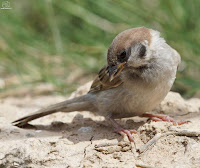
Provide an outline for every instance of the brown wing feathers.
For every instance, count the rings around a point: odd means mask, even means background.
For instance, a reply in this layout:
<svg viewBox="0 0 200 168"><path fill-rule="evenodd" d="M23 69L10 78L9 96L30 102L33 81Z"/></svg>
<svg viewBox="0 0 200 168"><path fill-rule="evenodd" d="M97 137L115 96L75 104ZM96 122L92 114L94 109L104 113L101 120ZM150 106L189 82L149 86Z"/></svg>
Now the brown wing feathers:
<svg viewBox="0 0 200 168"><path fill-rule="evenodd" d="M89 92L92 93L90 92L95 92L109 89L119 86L121 83L122 85L122 82L119 76L115 78L115 79L110 82L109 79L108 65L106 66L104 66L100 71L98 74L98 75L93 82L92 86L91 87Z"/></svg>

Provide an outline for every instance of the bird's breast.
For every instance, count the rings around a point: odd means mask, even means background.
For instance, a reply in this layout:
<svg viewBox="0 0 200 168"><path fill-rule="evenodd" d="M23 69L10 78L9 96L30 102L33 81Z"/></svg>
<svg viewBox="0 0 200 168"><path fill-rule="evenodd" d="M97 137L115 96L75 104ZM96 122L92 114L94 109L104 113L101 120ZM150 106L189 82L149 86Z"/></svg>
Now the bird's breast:
<svg viewBox="0 0 200 168"><path fill-rule="evenodd" d="M124 86L122 86L115 90L117 90L117 91L113 97L112 101L113 107L109 109L111 109L112 115L114 118L118 118L129 117L144 114L142 113L148 112L154 109L165 97L169 91L171 87L172 86L170 86L164 82L161 82L154 86L145 86L143 82L143 84L132 84L134 85L130 87Z"/></svg>
<svg viewBox="0 0 200 168"><path fill-rule="evenodd" d="M154 109L165 97L171 88L172 85L175 78L175 72L172 76L166 77L154 83L150 82L146 82L142 80L138 79L132 80L128 80L119 86L115 88L106 90L99 93L97 97L98 107L100 114L105 116L106 115L110 114L115 118L119 118L130 117L143 114L143 113L148 112Z"/></svg>

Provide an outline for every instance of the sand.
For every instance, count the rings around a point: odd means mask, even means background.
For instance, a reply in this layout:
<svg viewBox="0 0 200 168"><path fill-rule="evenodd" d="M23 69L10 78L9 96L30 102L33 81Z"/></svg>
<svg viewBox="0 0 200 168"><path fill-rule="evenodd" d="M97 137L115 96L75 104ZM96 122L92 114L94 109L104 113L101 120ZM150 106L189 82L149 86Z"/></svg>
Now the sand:
<svg viewBox="0 0 200 168"><path fill-rule="evenodd" d="M196 98L185 100L177 93L170 92L160 106L155 109L154 113L168 114L179 120L188 120L192 122L179 126L175 126L171 123L150 121L145 118L137 117L122 119L118 121L123 127L128 128L136 129L138 133L134 135L136 145L128 141L127 137L122 138L120 135L116 134L110 126L109 122L105 121L103 117L94 115L86 111L80 112L63 113L61 112L54 114L32 121L31 124L35 125L37 129L23 129L13 126L11 122L36 110L47 105L62 101L67 99L67 97L54 95L46 96L39 95L35 96L13 97L12 96L6 97L0 101L0 168L16 167L45 168L54 168L95 167L102 167L106 168L121 167L126 168L140 167L153 168L157 167L164 168L200 168L200 100ZM70 96L72 97L87 93L91 83L89 83L77 89L77 91ZM145 144L156 136L160 137L156 141L143 152L140 151Z"/></svg>

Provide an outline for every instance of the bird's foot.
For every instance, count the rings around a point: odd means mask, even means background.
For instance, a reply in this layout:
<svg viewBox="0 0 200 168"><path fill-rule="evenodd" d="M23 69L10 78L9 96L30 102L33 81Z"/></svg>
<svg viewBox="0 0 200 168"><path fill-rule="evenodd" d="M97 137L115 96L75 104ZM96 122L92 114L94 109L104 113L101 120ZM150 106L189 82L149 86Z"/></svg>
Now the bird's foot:
<svg viewBox="0 0 200 168"><path fill-rule="evenodd" d="M174 124L172 125L180 125L185 124L191 122L189 121L177 121L170 117L166 115L159 115L146 113L141 116L146 117L152 120L158 122L156 121L161 121L170 122Z"/></svg>
<svg viewBox="0 0 200 168"><path fill-rule="evenodd" d="M126 129L122 128L122 126L118 124L115 120L110 117L107 119L111 122L115 129L115 132L119 133L122 137L126 136L126 134L130 142L134 142L135 143L134 139L132 135L132 133L136 134L138 132L136 130L130 129Z"/></svg>
<svg viewBox="0 0 200 168"><path fill-rule="evenodd" d="M136 134L137 132L138 131L131 129L127 129L122 128L114 130L121 135L123 137L127 135L128 138L130 142L134 142L135 143L134 139L132 135L132 133Z"/></svg>

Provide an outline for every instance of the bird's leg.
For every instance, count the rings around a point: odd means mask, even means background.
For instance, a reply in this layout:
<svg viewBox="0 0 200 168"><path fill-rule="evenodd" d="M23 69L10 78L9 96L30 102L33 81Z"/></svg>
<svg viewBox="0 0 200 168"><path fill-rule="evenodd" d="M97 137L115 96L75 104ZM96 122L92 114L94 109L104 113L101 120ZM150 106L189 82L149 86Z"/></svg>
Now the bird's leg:
<svg viewBox="0 0 200 168"><path fill-rule="evenodd" d="M137 131L132 129L128 130L130 129L126 129L122 128L122 126L117 123L113 118L109 116L109 117L106 118L111 122L111 123L113 126L115 130L115 132L119 133L120 135L124 137L126 134L129 140L130 141L135 143L134 139L132 135L132 133L137 133Z"/></svg>
<svg viewBox="0 0 200 168"><path fill-rule="evenodd" d="M177 121L170 117L166 115L159 115L146 113L142 115L142 117L146 117L154 121L161 121L170 122L174 124L172 125L181 125L187 123L189 123L189 121Z"/></svg>

